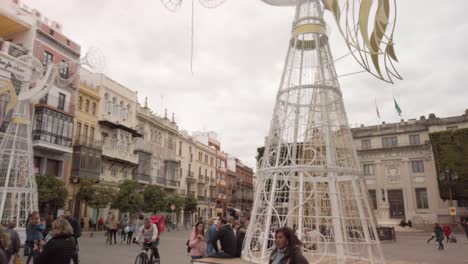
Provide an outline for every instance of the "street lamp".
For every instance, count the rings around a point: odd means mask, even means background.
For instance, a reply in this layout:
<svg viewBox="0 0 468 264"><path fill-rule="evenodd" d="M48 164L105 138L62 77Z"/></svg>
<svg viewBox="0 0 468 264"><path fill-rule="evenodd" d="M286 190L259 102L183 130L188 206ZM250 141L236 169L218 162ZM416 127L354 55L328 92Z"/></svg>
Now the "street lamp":
<svg viewBox="0 0 468 264"><path fill-rule="evenodd" d="M448 168L446 168L444 172L440 173L438 177L439 181L448 187L449 193L449 207L453 207L452 188L452 187L456 185L459 177L457 173L452 170ZM456 225L456 222L455 215L451 215L452 220L452 224Z"/></svg>
<svg viewBox="0 0 468 264"><path fill-rule="evenodd" d="M71 178L71 180L73 187L72 206L71 204L71 207L73 208L70 208L73 216L75 216L75 211L76 189L76 185L80 182L80 178L76 176L75 176Z"/></svg>

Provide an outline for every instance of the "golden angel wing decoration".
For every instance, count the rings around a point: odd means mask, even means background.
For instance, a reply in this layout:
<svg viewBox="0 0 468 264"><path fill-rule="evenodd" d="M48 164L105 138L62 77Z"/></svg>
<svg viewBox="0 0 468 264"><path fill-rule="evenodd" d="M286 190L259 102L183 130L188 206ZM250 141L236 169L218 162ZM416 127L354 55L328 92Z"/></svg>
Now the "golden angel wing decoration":
<svg viewBox="0 0 468 264"><path fill-rule="evenodd" d="M376 77L387 82L393 83L393 78L402 79L395 67L393 62L398 62L394 48L393 36L397 17L396 0L323 0L325 8L331 12L337 23L340 33L344 38L351 53L358 63L367 71Z"/></svg>

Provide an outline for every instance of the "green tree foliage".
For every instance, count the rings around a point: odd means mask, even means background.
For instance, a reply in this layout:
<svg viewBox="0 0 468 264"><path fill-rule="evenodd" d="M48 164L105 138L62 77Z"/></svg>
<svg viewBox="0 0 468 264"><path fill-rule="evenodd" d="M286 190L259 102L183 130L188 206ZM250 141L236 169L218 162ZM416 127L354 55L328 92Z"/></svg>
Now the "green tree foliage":
<svg viewBox="0 0 468 264"><path fill-rule="evenodd" d="M185 199L185 206L184 210L187 212L195 212L197 207L197 201L193 194L189 194Z"/></svg>
<svg viewBox="0 0 468 264"><path fill-rule="evenodd" d="M68 193L64 183L61 179L54 176L45 175L41 175L36 177L37 186L38 190L38 199L40 210L46 214L51 213L55 213L57 209L63 207Z"/></svg>
<svg viewBox="0 0 468 264"><path fill-rule="evenodd" d="M167 202L166 197L166 192L158 186L157 186L150 185L146 186L143 193L144 203L143 209L147 212L151 212L154 214L158 212L166 209Z"/></svg>
<svg viewBox="0 0 468 264"><path fill-rule="evenodd" d="M119 190L115 199L112 205L113 208L117 208L122 212L136 213L141 211L143 209L144 199L142 194L139 190L139 185L136 181L130 180L126 180L119 186Z"/></svg>
<svg viewBox="0 0 468 264"><path fill-rule="evenodd" d="M84 178L80 180L79 189L76 195L77 199L85 202L84 212L84 216L86 216L87 207L90 200L92 200L95 193L95 190L94 183L91 179Z"/></svg>
<svg viewBox="0 0 468 264"><path fill-rule="evenodd" d="M468 199L468 129L458 129L454 130L451 130L429 134L435 159L437 174L440 175L447 168L457 173L459 177L457 185L452 188L453 194L453 199ZM447 186L442 182L439 182L439 190L442 199L448 199L449 197Z"/></svg>
<svg viewBox="0 0 468 264"><path fill-rule="evenodd" d="M179 209L184 208L185 204L185 198L180 195L181 194L176 193L167 198L167 211L171 211L170 208L170 207L172 204L175 205L176 209L176 211L181 210Z"/></svg>
<svg viewBox="0 0 468 264"><path fill-rule="evenodd" d="M92 207L97 209L97 215L99 215L99 210L100 208L104 208L106 207L113 202L117 194L116 190L112 188L98 185L94 187L94 193L91 199L90 201L89 199L88 205Z"/></svg>

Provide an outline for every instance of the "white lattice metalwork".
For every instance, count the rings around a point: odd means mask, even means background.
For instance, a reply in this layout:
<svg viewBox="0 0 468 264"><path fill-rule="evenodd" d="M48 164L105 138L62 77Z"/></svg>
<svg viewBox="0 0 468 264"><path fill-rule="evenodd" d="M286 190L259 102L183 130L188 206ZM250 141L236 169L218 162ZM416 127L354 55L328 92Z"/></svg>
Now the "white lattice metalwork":
<svg viewBox="0 0 468 264"><path fill-rule="evenodd" d="M98 49L91 49L82 60L62 63L56 65L50 64L45 71L41 63L31 53L17 57L5 54L4 58L8 59L8 63L0 67L0 95L9 97L9 103L1 109L5 112L12 111L6 133L0 133L0 223L14 221L19 228L24 227L28 216L31 212L38 210L38 197L33 164L32 130L31 128L34 109L30 107L47 94L54 85L62 86L69 85L75 81L79 66L87 66L92 69L100 69L104 67L104 58ZM61 74L65 66L68 76Z"/></svg>
<svg viewBox="0 0 468 264"><path fill-rule="evenodd" d="M257 263L267 263L270 253L274 246L274 229L283 226L288 226L296 230L298 237L304 242L303 251L310 263L385 263L378 239L365 184L361 176L359 164L354 147L334 64L329 45L326 27L323 14L333 0L262 0L273 5L296 5L296 11L285 64L268 137L258 173L258 179L251 219L242 253L242 259Z"/></svg>

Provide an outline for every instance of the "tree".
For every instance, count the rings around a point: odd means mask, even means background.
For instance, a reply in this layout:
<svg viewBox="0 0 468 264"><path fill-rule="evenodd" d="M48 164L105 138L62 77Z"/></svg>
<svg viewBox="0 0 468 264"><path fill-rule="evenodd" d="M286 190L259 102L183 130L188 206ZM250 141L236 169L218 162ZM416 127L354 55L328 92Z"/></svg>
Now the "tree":
<svg viewBox="0 0 468 264"><path fill-rule="evenodd" d="M143 207L144 203L144 199L142 195L139 190L139 185L136 181L130 180L126 180L119 186L119 190L115 199L112 205L113 208L117 208L122 212L136 213L141 211Z"/></svg>
<svg viewBox="0 0 468 264"><path fill-rule="evenodd" d="M158 186L149 185L147 186L146 186L143 193L144 203L143 209L147 212L151 212L154 214L165 209L167 203L166 199L166 192Z"/></svg>
<svg viewBox="0 0 468 264"><path fill-rule="evenodd" d="M46 175L41 175L36 177L37 186L38 190L38 200L40 211L46 213L44 214L55 213L59 207L60 208L64 206L65 202L68 192L63 181L61 179L54 176Z"/></svg>
<svg viewBox="0 0 468 264"><path fill-rule="evenodd" d="M76 195L77 199L85 202L84 212L84 216L86 216L87 208L87 207L89 203L93 198L96 192L96 189L94 185L94 182L90 179L83 178L80 182L80 183L79 189Z"/></svg>
<svg viewBox="0 0 468 264"><path fill-rule="evenodd" d="M97 216L99 216L99 209L101 208L105 208L114 201L115 198L117 193L116 192L113 188L98 185L94 187L95 192L94 193L91 200L89 200L88 205L92 207L97 209Z"/></svg>
<svg viewBox="0 0 468 264"><path fill-rule="evenodd" d="M197 207L197 201L193 194L189 194L185 199L185 206L184 210L188 212L195 212Z"/></svg>
<svg viewBox="0 0 468 264"><path fill-rule="evenodd" d="M171 211L170 206L175 204L176 210L181 210L179 209L184 208L185 204L185 198L180 195L181 194L176 193L172 195L167 199L167 211Z"/></svg>

